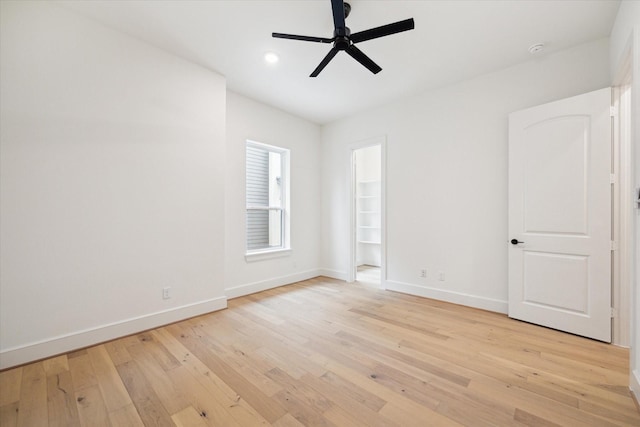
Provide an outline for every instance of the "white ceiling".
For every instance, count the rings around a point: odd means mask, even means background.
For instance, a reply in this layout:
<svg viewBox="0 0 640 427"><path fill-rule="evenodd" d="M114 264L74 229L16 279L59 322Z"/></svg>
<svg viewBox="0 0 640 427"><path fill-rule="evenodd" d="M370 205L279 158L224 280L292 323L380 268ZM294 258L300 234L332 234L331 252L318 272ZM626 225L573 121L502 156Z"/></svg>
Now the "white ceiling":
<svg viewBox="0 0 640 427"><path fill-rule="evenodd" d="M331 45L271 38L272 32L332 37L333 26L330 0L271 1L267 0L195 1L93 1L61 1L65 7L224 75L229 89L320 124L324 124L414 93L456 82L532 59L528 47L541 41L547 46L542 55L608 36L611 30L620 1L606 0L564 1L560 0L454 1L351 0L352 10L346 22L352 33L412 17L416 20L414 30L360 43L358 47L382 67L383 71L375 76L343 52L339 53L316 79L307 77L329 51ZM267 65L263 58L267 51L277 52L281 60L275 65Z"/></svg>

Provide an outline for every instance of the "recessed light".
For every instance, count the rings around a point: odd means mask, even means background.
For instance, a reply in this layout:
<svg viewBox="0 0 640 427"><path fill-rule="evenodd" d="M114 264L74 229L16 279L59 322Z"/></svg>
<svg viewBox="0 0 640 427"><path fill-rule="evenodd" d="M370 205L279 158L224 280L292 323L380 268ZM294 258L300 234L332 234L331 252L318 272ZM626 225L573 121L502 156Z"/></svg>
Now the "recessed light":
<svg viewBox="0 0 640 427"><path fill-rule="evenodd" d="M537 54L543 51L544 49L544 43L538 43L529 47L529 53L533 54Z"/></svg>
<svg viewBox="0 0 640 427"><path fill-rule="evenodd" d="M270 64L274 64L278 62L279 58L278 55L272 52L267 52L264 56L264 60L268 63Z"/></svg>

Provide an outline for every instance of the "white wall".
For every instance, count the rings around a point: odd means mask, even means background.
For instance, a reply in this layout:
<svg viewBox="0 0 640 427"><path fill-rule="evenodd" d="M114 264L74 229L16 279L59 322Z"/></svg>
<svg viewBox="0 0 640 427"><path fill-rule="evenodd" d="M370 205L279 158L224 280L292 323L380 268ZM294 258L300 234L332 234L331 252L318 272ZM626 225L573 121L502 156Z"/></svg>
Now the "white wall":
<svg viewBox="0 0 640 427"><path fill-rule="evenodd" d="M320 199L320 176L319 166L320 126L288 114L274 108L229 91L227 95L227 131L226 186L225 200L227 221L225 231L226 296L235 297L317 276L319 261ZM248 262L245 258L246 246L245 211L245 143L247 139L290 149L290 159L291 253L285 256Z"/></svg>
<svg viewBox="0 0 640 427"><path fill-rule="evenodd" d="M627 52L631 52L632 58L632 124L632 155L635 161L632 166L635 170L635 181L632 186L635 190L635 197L640 186L640 132L638 126L640 122L640 1L623 1L619 9L610 39L610 62L611 74L614 80L619 75ZM635 209L634 222L632 226L635 231L635 246L631 251L636 253L633 255L632 262L635 272L631 293L631 336L630 385L636 396L640 398L640 316L638 312L640 308L640 250L640 209Z"/></svg>
<svg viewBox="0 0 640 427"><path fill-rule="evenodd" d="M540 57L526 63L407 99L324 126L322 138L323 216L322 266L336 277L345 277L348 270L348 179L348 144L376 135L387 135L387 194L386 201L387 223L387 288L504 312L507 307L507 159L508 113L528 107L609 86L608 40L604 39L568 50ZM428 269L428 277L420 280L419 273L422 268ZM438 281L439 271L445 272L445 281Z"/></svg>
<svg viewBox="0 0 640 427"><path fill-rule="evenodd" d="M39 358L226 306L224 291L224 250L225 82L222 77L45 2L1 2L0 137L0 368ZM161 289L171 285L174 298L163 301Z"/></svg>

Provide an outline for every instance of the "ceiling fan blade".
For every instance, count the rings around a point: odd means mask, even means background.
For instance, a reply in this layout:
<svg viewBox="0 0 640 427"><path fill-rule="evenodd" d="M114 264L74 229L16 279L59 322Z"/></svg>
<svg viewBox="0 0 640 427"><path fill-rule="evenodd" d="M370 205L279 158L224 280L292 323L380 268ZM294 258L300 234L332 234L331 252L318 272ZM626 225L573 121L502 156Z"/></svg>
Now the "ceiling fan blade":
<svg viewBox="0 0 640 427"><path fill-rule="evenodd" d="M345 16L344 1L342 0L331 0L333 14L334 26L336 30L340 28L342 29L346 28L345 20Z"/></svg>
<svg viewBox="0 0 640 427"><path fill-rule="evenodd" d="M411 30L415 28L414 19L411 18L406 20L400 21L382 26L351 34L350 38L353 43L356 43L381 37L386 36L405 31Z"/></svg>
<svg viewBox="0 0 640 427"><path fill-rule="evenodd" d="M310 77L317 77L319 74L333 58L339 51L339 50L334 47L329 52L321 62L311 74Z"/></svg>
<svg viewBox="0 0 640 427"><path fill-rule="evenodd" d="M272 33L272 37L277 38L296 40L305 41L325 43L332 43L333 39L317 37L309 36L297 35L278 33Z"/></svg>
<svg viewBox="0 0 640 427"><path fill-rule="evenodd" d="M376 74L383 69L379 66L354 45L351 45L344 51L368 69L373 73Z"/></svg>

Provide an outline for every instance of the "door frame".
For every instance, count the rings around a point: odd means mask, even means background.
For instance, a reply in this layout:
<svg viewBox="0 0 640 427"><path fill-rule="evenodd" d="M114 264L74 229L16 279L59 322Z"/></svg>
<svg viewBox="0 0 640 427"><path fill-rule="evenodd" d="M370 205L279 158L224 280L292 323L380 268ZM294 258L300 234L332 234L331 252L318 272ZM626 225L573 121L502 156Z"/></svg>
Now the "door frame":
<svg viewBox="0 0 640 427"><path fill-rule="evenodd" d="M632 200L629 196L633 194L633 175L631 121L631 92L632 76L631 57L627 56L621 67L612 90L612 98L613 162L612 169L615 179L613 185L613 208L612 217L614 221L612 232L612 239L614 243L612 254L612 304L613 310L612 343L624 347L629 347L631 342L631 310L633 263L633 243L632 234L633 228L633 211Z"/></svg>
<svg viewBox="0 0 640 427"><path fill-rule="evenodd" d="M381 188L380 192L381 238L381 264L380 289L386 289L386 223L386 135L373 137L351 144L348 148L349 161L348 186L349 190L348 194L349 200L347 204L349 221L348 225L349 259L349 265L347 281L349 284L356 280L357 265L356 261L357 231L356 194L355 152L360 149L380 145L381 149Z"/></svg>

